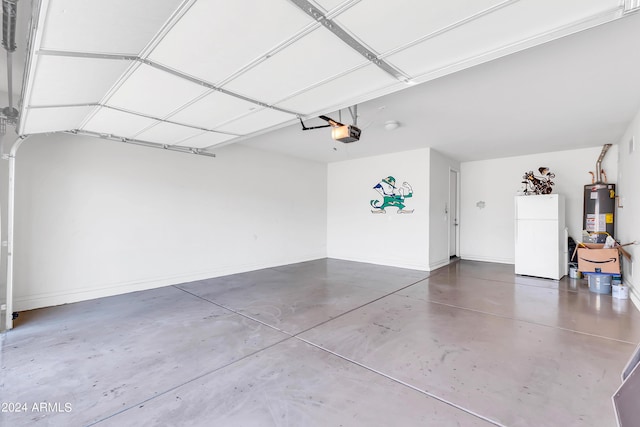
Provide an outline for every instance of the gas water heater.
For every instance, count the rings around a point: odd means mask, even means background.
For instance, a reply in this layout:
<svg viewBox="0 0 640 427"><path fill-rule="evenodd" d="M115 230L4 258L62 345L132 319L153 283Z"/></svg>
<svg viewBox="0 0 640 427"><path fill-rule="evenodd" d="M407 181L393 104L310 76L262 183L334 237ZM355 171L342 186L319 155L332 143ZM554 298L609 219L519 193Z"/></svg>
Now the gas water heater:
<svg viewBox="0 0 640 427"><path fill-rule="evenodd" d="M610 184L606 182L606 177L603 181L602 161L611 144L605 144L596 163L596 171L591 184L585 185L584 190L584 208L583 229L591 233L596 243L604 243L608 234L614 237L616 195L615 190L615 184Z"/></svg>

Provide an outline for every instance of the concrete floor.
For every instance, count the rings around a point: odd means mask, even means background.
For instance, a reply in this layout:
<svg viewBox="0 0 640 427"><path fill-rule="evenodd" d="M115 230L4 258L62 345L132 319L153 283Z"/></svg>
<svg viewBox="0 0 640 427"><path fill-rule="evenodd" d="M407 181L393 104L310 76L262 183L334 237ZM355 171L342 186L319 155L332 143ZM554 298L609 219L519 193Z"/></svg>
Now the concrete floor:
<svg viewBox="0 0 640 427"><path fill-rule="evenodd" d="M585 282L566 278L559 282L514 275L512 265L460 261L430 274L408 270L329 259L308 262L101 299L21 313L14 329L3 336L1 360L3 410L0 414L0 425L103 426L183 425L194 426L478 426L616 426L611 396L620 384L620 373L640 338L640 315L630 301L590 293Z"/></svg>

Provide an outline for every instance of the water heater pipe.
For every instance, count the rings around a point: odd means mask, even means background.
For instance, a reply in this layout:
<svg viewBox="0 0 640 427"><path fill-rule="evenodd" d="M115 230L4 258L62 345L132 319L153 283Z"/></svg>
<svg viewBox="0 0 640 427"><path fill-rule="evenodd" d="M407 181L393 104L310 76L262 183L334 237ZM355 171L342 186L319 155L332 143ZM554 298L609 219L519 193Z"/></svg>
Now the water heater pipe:
<svg viewBox="0 0 640 427"><path fill-rule="evenodd" d="M596 183L602 183L602 162L604 158L606 153L611 146L613 144L605 144L598 159L596 163Z"/></svg>

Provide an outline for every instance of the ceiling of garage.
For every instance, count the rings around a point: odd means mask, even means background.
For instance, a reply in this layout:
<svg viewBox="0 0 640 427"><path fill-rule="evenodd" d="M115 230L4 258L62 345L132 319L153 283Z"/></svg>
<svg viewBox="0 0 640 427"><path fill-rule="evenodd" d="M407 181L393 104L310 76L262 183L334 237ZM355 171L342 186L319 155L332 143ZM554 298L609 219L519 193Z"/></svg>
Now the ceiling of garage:
<svg viewBox="0 0 640 427"><path fill-rule="evenodd" d="M616 24L624 30L638 14L620 20L638 1L610 0L463 0L442 2L418 0L286 0L227 2L208 0L34 0L32 46L25 60L26 82L21 104L18 131L22 135L67 131L196 151L212 151L213 147L236 141L323 161L337 160L333 152L360 156L416 147L394 143L381 131L380 120L387 118L402 122L393 139L400 138L410 123L425 126L425 140L411 142L416 146L432 146L463 160L486 156L477 141L510 138L515 142L527 142L532 137L524 133L534 123L548 133L548 141L574 137L562 116L573 116L547 94L545 112L529 110L529 105L539 107L539 86L557 90L558 97L570 97L577 72L602 83L599 61L623 62L628 52L611 54L600 40L611 36L592 32ZM363 140L349 146L336 145L323 131L300 132L298 117L319 125L312 118L360 103L359 126L363 128ZM620 101L630 110L614 111L617 121L627 120L632 107L639 108L637 99ZM486 120L488 98L501 121ZM442 111L450 111L449 122L435 118ZM470 144L479 154L453 148ZM549 52L552 58L549 67L539 63ZM351 117L343 111L343 122L351 122ZM596 95L607 97L610 91L603 90ZM590 28L594 29L556 40Z"/></svg>

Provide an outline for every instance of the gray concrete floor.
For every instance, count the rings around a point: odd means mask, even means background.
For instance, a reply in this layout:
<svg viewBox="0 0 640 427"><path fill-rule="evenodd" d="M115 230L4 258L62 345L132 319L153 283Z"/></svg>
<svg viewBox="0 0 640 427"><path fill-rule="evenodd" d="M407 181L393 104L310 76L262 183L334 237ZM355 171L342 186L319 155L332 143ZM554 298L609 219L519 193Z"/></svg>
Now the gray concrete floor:
<svg viewBox="0 0 640 427"><path fill-rule="evenodd" d="M103 426L181 425L196 426L564 426L616 426L611 396L619 385L621 371L640 338L640 315L631 302L591 293L583 281L566 278L558 282L514 275L512 265L460 261L432 273L325 259L21 313L14 329L3 336L1 358L2 389L0 425Z"/></svg>

